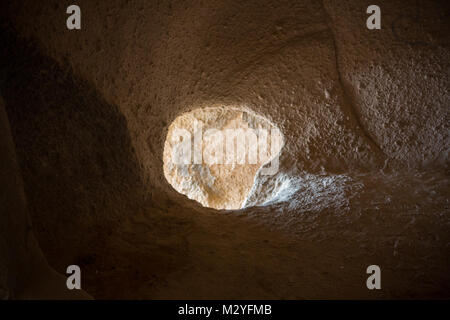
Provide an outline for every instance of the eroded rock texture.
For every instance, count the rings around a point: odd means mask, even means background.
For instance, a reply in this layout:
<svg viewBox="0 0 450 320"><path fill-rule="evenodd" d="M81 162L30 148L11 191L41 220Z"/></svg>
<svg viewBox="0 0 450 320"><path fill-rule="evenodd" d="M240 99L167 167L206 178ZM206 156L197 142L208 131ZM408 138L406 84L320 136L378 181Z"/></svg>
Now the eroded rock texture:
<svg viewBox="0 0 450 320"><path fill-rule="evenodd" d="M82 30L70 31L65 28L66 10L72 1L49 0L45 3L25 0L1 4L2 49L0 86L24 183L24 192L37 240L49 263L61 274L69 264L79 264L83 270L83 287L96 298L446 298L450 297L449 255L449 102L449 6L447 1L378 1L382 14L382 30L369 30L365 27L367 0L191 1L146 1L142 0L76 1L82 11ZM175 191L164 177L163 150L170 124L183 113L210 106L243 106L265 117L280 129L284 139L277 175L257 176L242 209L222 212L206 208ZM381 265L384 290L370 291L365 287L367 265Z"/></svg>
<svg viewBox="0 0 450 320"><path fill-rule="evenodd" d="M255 181L255 175L262 169L262 175L272 175L278 171L278 159L273 159L278 156L283 145L283 138L279 129L263 117L248 110L227 106L225 107L213 107L197 109L181 115L174 120L169 128L164 147L164 174L168 182L179 192L197 201L206 207L218 209L239 209L243 207ZM262 167L269 163L271 170Z"/></svg>

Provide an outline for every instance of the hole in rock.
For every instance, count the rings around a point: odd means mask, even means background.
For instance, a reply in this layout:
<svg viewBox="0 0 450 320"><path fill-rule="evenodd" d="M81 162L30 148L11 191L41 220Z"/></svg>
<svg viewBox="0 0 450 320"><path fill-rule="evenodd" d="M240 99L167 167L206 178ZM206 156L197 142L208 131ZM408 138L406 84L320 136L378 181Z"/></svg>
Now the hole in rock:
<svg viewBox="0 0 450 320"><path fill-rule="evenodd" d="M196 200L204 206L217 209L238 209L242 207L255 181L255 177L262 175L274 175L278 170L278 156L283 145L283 138L279 129L270 121L264 117L246 109L223 107L211 107L198 109L182 114L175 119L169 127L165 143L163 156L165 177L175 190L191 199Z"/></svg>

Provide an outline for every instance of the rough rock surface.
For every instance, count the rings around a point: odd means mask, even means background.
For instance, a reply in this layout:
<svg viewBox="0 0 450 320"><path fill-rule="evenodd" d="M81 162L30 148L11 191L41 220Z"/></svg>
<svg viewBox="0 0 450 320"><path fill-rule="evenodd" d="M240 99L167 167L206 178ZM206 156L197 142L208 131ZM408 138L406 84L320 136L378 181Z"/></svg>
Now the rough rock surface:
<svg viewBox="0 0 450 320"><path fill-rule="evenodd" d="M49 263L62 274L69 263L82 266L85 289L96 298L413 298L450 297L449 254L449 110L449 1L377 1L382 10L382 30L365 29L367 0L330 1L254 0L146 1L142 0L76 1L82 10L82 31L70 31L65 28L66 10L71 1L50 0L45 4L30 0L1 3L2 39L10 45L1 47L1 91L10 122L35 234ZM244 209L221 212L206 208L176 192L163 176L163 148L169 125L182 113L213 105L243 106L269 119L280 129L285 139L277 176L257 178ZM367 265L380 264L383 274L383 291L368 291L365 285ZM258 192L270 195L268 203L257 198Z"/></svg>

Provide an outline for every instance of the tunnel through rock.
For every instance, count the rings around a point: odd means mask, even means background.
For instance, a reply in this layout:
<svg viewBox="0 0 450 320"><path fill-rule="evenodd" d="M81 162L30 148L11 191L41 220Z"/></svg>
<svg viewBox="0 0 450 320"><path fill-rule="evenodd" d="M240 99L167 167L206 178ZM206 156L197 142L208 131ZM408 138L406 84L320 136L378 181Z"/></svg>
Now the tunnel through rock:
<svg viewBox="0 0 450 320"><path fill-rule="evenodd" d="M84 16L81 31L65 30L65 7L60 0L37 1L2 1L0 32L4 44L0 49L0 100L0 151L0 235L0 296L14 298L66 298L82 291L66 289L67 265L80 265L82 288L97 299L417 299L450 297L449 220L449 82L450 58L448 1L418 1L406 6L404 1L383 1L382 30L366 30L366 0L245 1L163 1L79 1ZM214 193L202 177L184 177L179 173L214 172L205 162L188 166L165 165L169 182L195 192L185 196L176 193L164 177L164 144L169 124L185 112L203 107L247 106L282 129L284 141L278 174L262 176L259 162L245 175L235 166L235 179L214 176ZM382 290L366 289L366 267L373 264L381 266ZM192 195L202 196L206 206L245 208L224 215L187 199ZM229 116L224 113L216 118L223 122Z"/></svg>
<svg viewBox="0 0 450 320"><path fill-rule="evenodd" d="M272 175L276 173L278 164L277 157L283 145L283 138L279 129L270 121L264 117L246 109L223 107L199 108L178 116L172 123L169 128L164 147L164 174L168 182L179 192L207 207L218 209L238 209L242 207L255 181L255 175Z"/></svg>

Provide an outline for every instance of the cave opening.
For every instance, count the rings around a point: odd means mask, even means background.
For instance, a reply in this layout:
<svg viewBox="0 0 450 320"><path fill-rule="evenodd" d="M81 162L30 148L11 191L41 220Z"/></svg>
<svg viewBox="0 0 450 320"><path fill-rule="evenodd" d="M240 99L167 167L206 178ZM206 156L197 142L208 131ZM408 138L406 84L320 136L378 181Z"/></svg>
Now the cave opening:
<svg viewBox="0 0 450 320"><path fill-rule="evenodd" d="M169 126L165 142L163 157L165 178L176 191L199 203L203 206L216 209L234 210L243 208L249 194L259 175L276 175L278 168L278 159L283 143L283 136L278 127L265 117L245 108L229 107L209 107L196 109L179 115Z"/></svg>

